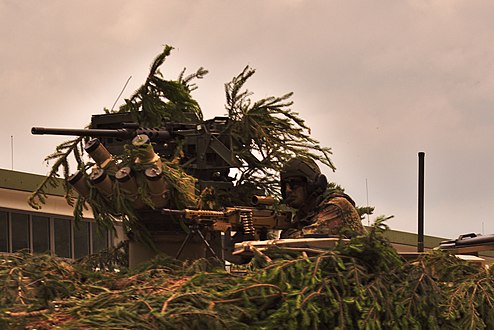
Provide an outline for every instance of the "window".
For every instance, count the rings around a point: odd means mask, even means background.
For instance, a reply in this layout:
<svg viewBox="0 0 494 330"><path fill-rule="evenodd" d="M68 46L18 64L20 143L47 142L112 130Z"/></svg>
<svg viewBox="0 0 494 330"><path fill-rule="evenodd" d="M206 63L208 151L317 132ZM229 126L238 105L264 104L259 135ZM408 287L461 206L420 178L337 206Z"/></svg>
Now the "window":
<svg viewBox="0 0 494 330"><path fill-rule="evenodd" d="M0 211L0 252L9 252L9 241L8 239L9 235L8 218L8 213L3 211Z"/></svg>
<svg viewBox="0 0 494 330"><path fill-rule="evenodd" d="M33 244L32 251L38 253L50 252L50 218L43 216L32 215L32 240Z"/></svg>
<svg viewBox="0 0 494 330"><path fill-rule="evenodd" d="M88 220L81 221L76 225L73 218L32 212L21 213L11 209L0 209L0 253L16 252L21 250L26 249L34 253L48 253L56 255L60 257L77 259L93 253L97 253L109 247L111 242L109 230L102 227L100 229L96 222Z"/></svg>
<svg viewBox="0 0 494 330"><path fill-rule="evenodd" d="M70 258L72 257L71 238L71 221L68 219L54 218L54 232L55 250L55 254L60 257Z"/></svg>
<svg viewBox="0 0 494 330"><path fill-rule="evenodd" d="M15 213L11 213L12 243L12 251L15 252L20 250L29 248L29 218L28 214Z"/></svg>
<svg viewBox="0 0 494 330"><path fill-rule="evenodd" d="M93 222L91 228L92 226L92 233L93 249L92 253L97 253L104 249L108 248L108 230L105 228L99 227L97 223Z"/></svg>
<svg viewBox="0 0 494 330"><path fill-rule="evenodd" d="M76 259L80 258L89 254L89 228L90 222L82 221L74 225L74 258Z"/></svg>

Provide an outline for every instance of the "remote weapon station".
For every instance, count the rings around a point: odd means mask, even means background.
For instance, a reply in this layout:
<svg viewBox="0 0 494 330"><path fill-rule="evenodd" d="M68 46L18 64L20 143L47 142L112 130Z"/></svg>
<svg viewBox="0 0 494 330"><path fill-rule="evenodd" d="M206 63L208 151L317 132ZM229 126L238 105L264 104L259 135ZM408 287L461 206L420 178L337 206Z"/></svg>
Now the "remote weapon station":
<svg viewBox="0 0 494 330"><path fill-rule="evenodd" d="M286 228L290 225L291 213L274 211L273 197L253 195L251 205L245 206L225 205L219 210L196 209L187 205L186 209L173 204L173 192L166 179L167 171L171 170L164 161L173 159L179 153L179 168L195 179L193 195L209 189L227 194L234 189L233 179L229 176L231 168L238 168L243 165L236 156L229 128L229 117L218 117L200 122L179 123L175 122L163 123L161 128L139 128L134 121L131 113L112 113L92 116L90 129L65 129L33 127L32 134L47 134L85 137L84 149L94 162L90 168L80 169L65 179L85 201L96 197L108 201L115 199L115 195L122 196L138 219L140 225L149 235L150 243L136 239L131 229L128 233L129 239L129 263L131 267L150 259L160 251L181 259L192 259L212 257L236 263L245 262L242 258L232 254L234 243L246 240L265 239L269 230ZM126 153L133 155L124 159L117 156Z"/></svg>

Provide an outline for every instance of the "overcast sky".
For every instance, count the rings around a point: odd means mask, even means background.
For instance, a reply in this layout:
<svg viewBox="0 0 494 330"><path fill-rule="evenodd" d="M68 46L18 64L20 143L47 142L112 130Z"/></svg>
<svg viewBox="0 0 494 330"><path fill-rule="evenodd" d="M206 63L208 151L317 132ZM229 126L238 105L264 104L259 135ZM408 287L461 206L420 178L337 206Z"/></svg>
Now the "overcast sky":
<svg viewBox="0 0 494 330"><path fill-rule="evenodd" d="M32 136L29 129L34 126L81 128L89 123L91 115L102 113L104 107L111 108L127 79L132 76L123 96L127 97L142 84L154 58L166 44L176 47L162 68L165 77L175 79L184 67L191 73L201 66L210 70L193 93L207 118L225 114L224 86L247 65L257 70L246 86L254 95L254 99L294 92L292 110L297 111L312 129L313 137L332 149L336 172L321 168L329 179L338 183L362 206L368 203L376 207L375 215L395 215L388 223L392 229L417 232L418 151L425 151L425 234L453 238L468 232L493 234L494 224L490 211L494 201L494 110L494 2L469 0L376 0L372 1L290 0L186 1L182 0L86 1L36 1L0 0L0 96L2 116L0 123L0 168L44 174L50 170L43 160L66 137Z"/></svg>

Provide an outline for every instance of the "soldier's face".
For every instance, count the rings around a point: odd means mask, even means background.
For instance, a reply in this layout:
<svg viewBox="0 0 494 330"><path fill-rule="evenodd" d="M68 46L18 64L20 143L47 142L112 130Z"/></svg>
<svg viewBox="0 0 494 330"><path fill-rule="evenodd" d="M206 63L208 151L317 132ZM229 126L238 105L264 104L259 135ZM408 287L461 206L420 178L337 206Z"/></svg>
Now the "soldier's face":
<svg viewBox="0 0 494 330"><path fill-rule="evenodd" d="M305 180L303 178L293 177L295 178L290 178L284 181L286 198L285 200L287 205L293 208L297 209L303 206L305 203L307 195L306 184Z"/></svg>

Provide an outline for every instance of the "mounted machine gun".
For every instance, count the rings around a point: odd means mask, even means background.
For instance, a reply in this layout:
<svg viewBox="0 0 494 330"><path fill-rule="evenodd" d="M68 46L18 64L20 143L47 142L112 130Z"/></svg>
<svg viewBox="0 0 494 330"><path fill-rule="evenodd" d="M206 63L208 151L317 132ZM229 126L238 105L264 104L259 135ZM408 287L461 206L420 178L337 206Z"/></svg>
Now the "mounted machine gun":
<svg viewBox="0 0 494 330"><path fill-rule="evenodd" d="M284 211L276 211L269 207L275 203L273 197L259 196L256 195L252 197L253 207L245 206L227 207L224 211L204 210L194 210L188 209L182 210L162 209L161 212L166 215L178 216L189 228L189 234L183 242L177 254L177 259L192 237L199 236L212 255L217 257L215 252L209 245L207 241L203 236L203 232L223 232L223 258L233 263L243 263L248 260L238 256L233 255L235 244L243 241L260 240L268 240L268 231L286 229L292 227L291 218L291 213ZM233 236L231 232L236 232Z"/></svg>
<svg viewBox="0 0 494 330"><path fill-rule="evenodd" d="M233 188L233 179L228 176L230 168L240 167L241 163L232 150L232 141L228 128L228 118L219 117L199 123L181 123L173 122L163 123L162 127L153 129L141 128L131 122L132 117L130 113L119 113L92 116L91 129L65 129L33 127L32 134L72 135L92 138L87 141L84 149L95 162L88 176L81 169L66 179L81 196L87 199L91 198L91 188L95 188L103 198L111 204L116 191L120 191L126 200L130 202L141 221L153 236L152 240L156 242L167 241L166 246L160 249L172 255L180 256L186 244L191 251L205 242L209 252L214 250L208 244L213 241L217 242L214 254L221 252L218 242L222 232L227 232L230 240L230 231L236 231L235 241L266 234L267 228L282 228L281 222L289 221L288 216L282 220L264 206L274 203L257 196L255 202L258 207L232 207L223 211L181 210L169 211L175 206L170 201L170 189L163 177L168 169L161 160L170 159L179 151L181 156L179 165L185 172L197 180L196 189L201 192L206 186L226 192ZM121 164L114 155L122 155L125 144L138 151L138 156L129 164ZM143 246L130 245L130 259L135 258L137 262L130 261L131 266L142 260L141 256L148 252L142 252ZM245 221L255 219L257 232ZM189 243L193 236L200 236L199 240L195 238L196 247ZM213 224L206 219L215 211ZM177 226L177 216L180 212L182 225ZM146 186L147 196L142 196L142 185ZM183 232L183 224L189 227L188 233ZM171 244L170 236L177 241ZM219 226L224 226L224 230L217 230ZM150 199L153 207L148 207ZM177 249L179 240L181 248ZM281 221L278 225L272 222ZM205 238L202 232L207 232ZM191 258L190 254L184 258ZM163 240L165 234L168 238Z"/></svg>
<svg viewBox="0 0 494 330"><path fill-rule="evenodd" d="M188 174L193 176L199 180L199 190L209 185L221 189L228 189L232 185L231 180L228 176L230 168L240 167L242 165L233 152L231 138L228 128L228 117L218 117L198 123L164 122L161 128L139 128L130 113L112 113L92 116L90 129L76 129L33 127L31 130L32 134L39 135L48 134L52 135L79 136L97 138L110 154L122 154L125 145L138 136L147 136L153 145L154 151L162 157L169 159L180 149L181 154L180 163L181 168Z"/></svg>

